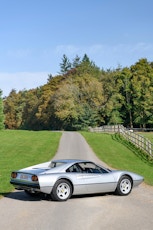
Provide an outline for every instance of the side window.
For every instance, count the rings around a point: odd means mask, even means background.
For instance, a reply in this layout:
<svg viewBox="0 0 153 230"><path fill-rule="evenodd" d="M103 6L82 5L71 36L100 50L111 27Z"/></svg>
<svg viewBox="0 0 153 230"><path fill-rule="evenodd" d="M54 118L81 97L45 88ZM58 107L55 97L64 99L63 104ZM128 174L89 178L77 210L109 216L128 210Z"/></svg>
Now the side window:
<svg viewBox="0 0 153 230"><path fill-rule="evenodd" d="M85 163L80 163L79 166L83 169L81 170L85 173L97 173L102 174L100 173L104 173L108 172L106 171L102 168L93 163L89 162Z"/></svg>

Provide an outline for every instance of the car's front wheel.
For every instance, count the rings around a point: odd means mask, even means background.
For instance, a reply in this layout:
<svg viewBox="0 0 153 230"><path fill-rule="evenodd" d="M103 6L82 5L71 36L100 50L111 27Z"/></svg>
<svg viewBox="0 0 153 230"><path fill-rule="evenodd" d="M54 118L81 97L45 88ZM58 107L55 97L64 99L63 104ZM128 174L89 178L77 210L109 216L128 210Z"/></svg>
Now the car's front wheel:
<svg viewBox="0 0 153 230"><path fill-rule="evenodd" d="M51 198L54 200L59 201L65 201L71 197L72 193L72 186L69 181L68 181L64 179L61 179L57 181L54 186L51 194Z"/></svg>
<svg viewBox="0 0 153 230"><path fill-rule="evenodd" d="M130 177L126 176L122 176L119 181L115 192L116 192L116 194L124 196L129 194L132 190L132 181Z"/></svg>

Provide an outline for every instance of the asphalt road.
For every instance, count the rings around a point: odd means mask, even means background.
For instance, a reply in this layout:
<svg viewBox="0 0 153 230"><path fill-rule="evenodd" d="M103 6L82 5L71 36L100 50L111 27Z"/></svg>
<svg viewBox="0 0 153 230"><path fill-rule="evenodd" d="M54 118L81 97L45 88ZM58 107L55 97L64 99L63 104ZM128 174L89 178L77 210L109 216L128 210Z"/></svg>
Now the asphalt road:
<svg viewBox="0 0 153 230"><path fill-rule="evenodd" d="M41 196L35 198L31 198L22 191L16 191L12 193L7 197L0 199L0 230L32 230L83 230L100 230L104 229L113 230L153 230L153 187L143 184L138 187L133 189L132 193L128 196L124 197L117 196L110 194L106 194L95 196L89 196L73 197L66 202L54 202L49 199L49 197ZM64 132L61 139L58 151L55 157L56 159L65 158L88 159L106 165L98 160L84 139L80 134L73 132Z"/></svg>

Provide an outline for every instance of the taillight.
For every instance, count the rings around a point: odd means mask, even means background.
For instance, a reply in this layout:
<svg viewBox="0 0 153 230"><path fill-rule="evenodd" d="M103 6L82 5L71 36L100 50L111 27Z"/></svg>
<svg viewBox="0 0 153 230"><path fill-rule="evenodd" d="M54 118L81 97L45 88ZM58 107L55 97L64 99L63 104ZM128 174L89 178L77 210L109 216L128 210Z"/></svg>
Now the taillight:
<svg viewBox="0 0 153 230"><path fill-rule="evenodd" d="M38 177L36 175L32 175L31 180L34 181L38 181Z"/></svg>
<svg viewBox="0 0 153 230"><path fill-rule="evenodd" d="M11 175L12 178L16 178L17 177L17 173L16 172L12 172Z"/></svg>

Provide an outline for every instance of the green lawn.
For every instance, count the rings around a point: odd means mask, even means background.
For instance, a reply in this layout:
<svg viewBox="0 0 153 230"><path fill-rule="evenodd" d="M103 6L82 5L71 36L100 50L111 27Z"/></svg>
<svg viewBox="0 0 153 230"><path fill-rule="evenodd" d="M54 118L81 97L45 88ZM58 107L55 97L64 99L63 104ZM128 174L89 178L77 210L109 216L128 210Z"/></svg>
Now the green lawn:
<svg viewBox="0 0 153 230"><path fill-rule="evenodd" d="M128 170L139 174L143 176L144 176L145 182L148 184L153 185L153 164L150 164L145 161L141 156L139 158L138 153L138 151L130 146L129 144L129 146L122 141L117 135L113 134L95 133L85 132L81 132L98 157L103 161L113 168L120 169Z"/></svg>
<svg viewBox="0 0 153 230"><path fill-rule="evenodd" d="M4 131L0 131L0 195L4 195L12 190L13 186L9 183L10 175L11 171L22 168L32 165L48 161L54 156L58 147L59 141L62 133L58 132L44 131L24 131L6 130Z"/></svg>

